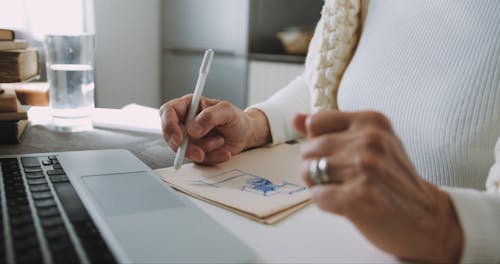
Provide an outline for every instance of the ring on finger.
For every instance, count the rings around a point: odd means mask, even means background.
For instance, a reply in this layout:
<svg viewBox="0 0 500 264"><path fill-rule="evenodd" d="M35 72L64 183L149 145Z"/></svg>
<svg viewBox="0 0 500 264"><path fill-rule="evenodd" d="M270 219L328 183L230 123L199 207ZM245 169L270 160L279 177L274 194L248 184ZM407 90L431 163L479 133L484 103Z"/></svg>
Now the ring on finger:
<svg viewBox="0 0 500 264"><path fill-rule="evenodd" d="M327 157L323 157L318 161L317 165L320 182L323 184L330 183L331 181L328 175L328 161Z"/></svg>
<svg viewBox="0 0 500 264"><path fill-rule="evenodd" d="M319 160L315 159L311 161L309 165L309 175L314 184L321 184L321 178L319 177L318 168L318 161Z"/></svg>

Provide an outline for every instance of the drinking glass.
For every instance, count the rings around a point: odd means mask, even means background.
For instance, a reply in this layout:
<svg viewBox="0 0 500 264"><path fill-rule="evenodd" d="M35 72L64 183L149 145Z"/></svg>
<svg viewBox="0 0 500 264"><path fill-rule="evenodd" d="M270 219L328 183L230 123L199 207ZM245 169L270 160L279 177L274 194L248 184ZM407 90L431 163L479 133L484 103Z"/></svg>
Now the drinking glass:
<svg viewBox="0 0 500 264"><path fill-rule="evenodd" d="M77 35L46 35L44 41L46 60L47 77L50 87L50 107L52 112L53 126L57 131L74 132L92 130L91 114L95 107L94 90L95 38L93 34L79 34Z"/></svg>

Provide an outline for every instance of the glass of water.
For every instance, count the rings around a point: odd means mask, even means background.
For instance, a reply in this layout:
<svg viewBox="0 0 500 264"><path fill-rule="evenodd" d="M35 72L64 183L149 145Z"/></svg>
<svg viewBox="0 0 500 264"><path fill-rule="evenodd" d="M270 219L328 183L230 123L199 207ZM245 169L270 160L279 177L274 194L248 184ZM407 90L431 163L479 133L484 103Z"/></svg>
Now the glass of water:
<svg viewBox="0 0 500 264"><path fill-rule="evenodd" d="M87 131L92 129L91 115L95 106L94 97L95 38L93 34L80 34L76 35L46 35L44 42L46 61L47 76L50 87L50 107L52 111L53 123L55 130L69 132Z"/></svg>

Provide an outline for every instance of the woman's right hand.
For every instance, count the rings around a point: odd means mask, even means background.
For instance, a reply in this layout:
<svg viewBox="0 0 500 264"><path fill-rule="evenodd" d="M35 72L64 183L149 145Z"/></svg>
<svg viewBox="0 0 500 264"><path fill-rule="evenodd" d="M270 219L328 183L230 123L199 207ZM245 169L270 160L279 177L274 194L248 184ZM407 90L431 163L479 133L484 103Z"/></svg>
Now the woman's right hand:
<svg viewBox="0 0 500 264"><path fill-rule="evenodd" d="M232 155L238 154L244 149L264 144L271 140L266 117L260 110L254 109L245 112L227 101L224 101L202 97L200 101L200 105L196 116L187 128L187 133L190 138L185 156L196 163L210 165L224 162L230 159ZM185 96L171 100L162 105L160 112L164 139L175 152L183 141L183 131L185 127L184 121L187 115L193 94L190 94Z"/></svg>

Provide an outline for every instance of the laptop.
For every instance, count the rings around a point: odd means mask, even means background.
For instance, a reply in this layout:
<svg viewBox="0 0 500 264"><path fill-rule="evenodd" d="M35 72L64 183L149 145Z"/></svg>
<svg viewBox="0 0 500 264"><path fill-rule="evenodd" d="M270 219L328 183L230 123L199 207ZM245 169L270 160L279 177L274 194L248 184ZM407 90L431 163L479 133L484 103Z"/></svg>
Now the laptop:
<svg viewBox="0 0 500 264"><path fill-rule="evenodd" d="M125 150L98 150L20 155L0 156L0 203L2 215L0 219L0 263L206 263L247 263L256 261L254 253L245 245L183 196L178 195L149 168L131 153Z"/></svg>

